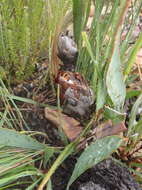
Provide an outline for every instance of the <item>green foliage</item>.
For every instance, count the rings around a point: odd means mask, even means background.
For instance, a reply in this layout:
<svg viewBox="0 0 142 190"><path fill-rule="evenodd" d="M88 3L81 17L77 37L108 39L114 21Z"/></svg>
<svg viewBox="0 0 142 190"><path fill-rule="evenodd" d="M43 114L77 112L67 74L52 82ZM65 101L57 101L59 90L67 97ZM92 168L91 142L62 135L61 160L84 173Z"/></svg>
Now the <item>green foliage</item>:
<svg viewBox="0 0 142 190"><path fill-rule="evenodd" d="M142 31L138 39L137 40L137 41L134 46L132 50L131 51L127 64L125 68L125 69L124 73L125 79L127 78L129 73L130 73L132 67L135 61L138 50L141 48L142 44Z"/></svg>
<svg viewBox="0 0 142 190"><path fill-rule="evenodd" d="M68 190L71 184L84 172L88 169L92 167L96 164L108 157L109 155L119 147L122 142L122 139L116 136L112 136L110 137L106 137L102 139L98 140L94 143L93 143L87 147L78 159L78 160L73 171L73 173L68 183L67 190Z"/></svg>
<svg viewBox="0 0 142 190"><path fill-rule="evenodd" d="M39 143L32 138L26 135L20 134L20 133L13 130L8 129L0 128L0 145L15 147L25 148L30 149L41 150L45 148L44 145Z"/></svg>
<svg viewBox="0 0 142 190"><path fill-rule="evenodd" d="M139 0L134 0L134 8L135 14L125 41L121 41L120 34L123 30L123 26L132 15L132 11L124 21L125 11L127 0L121 2L118 0L113 1L97 0L91 1L81 0L74 0L70 1L62 0L42 0L38 1L30 0L1 0L0 5L0 59L1 63L0 70L0 78L7 80L16 77L16 81L23 79L32 74L36 62L44 57L48 60L50 69L56 54L56 48L59 33L68 25L68 20L70 16L70 8L73 7L73 22L74 34L79 50L79 55L77 63L76 70L83 74L90 82L91 86L95 93L96 97L96 112L77 140L65 146L51 167L49 160L53 157L55 152L59 153L58 149L42 144L35 140L27 134L39 134L40 132L33 131L30 133L30 128L24 120L22 114L14 100L36 105L40 105L32 100L12 95L6 88L2 80L0 80L0 96L2 108L0 112L0 188L7 189L10 187L14 187L20 183L26 184L27 190L31 190L39 187L38 190L42 190L47 185L47 189L52 189L51 182L51 177L57 169L69 155L76 153L76 148L80 139L84 139L91 127L92 122L97 121L100 110L104 107L102 116L105 121L109 119L114 123L124 120L123 109L126 93L124 76L127 79L137 52L141 45L141 35L129 51L129 43L131 40L132 32L142 4ZM72 175L68 184L68 188L84 171L106 158L119 147L122 140L118 136L113 136L98 140L92 143L83 151L76 164ZM129 127L127 137L130 138L130 143L136 144L141 137L142 133L141 127L142 123L142 117L136 124L136 116L138 108L142 103L141 91L131 92L127 93L127 98L136 95L140 95L133 107L130 116ZM95 4L95 9L92 24L89 32L85 32L90 8L92 1ZM47 173L42 173L42 165L44 169L48 169ZM39 104L44 107L49 105ZM40 163L36 168L36 162ZM125 56L126 52L128 56Z"/></svg>
<svg viewBox="0 0 142 190"><path fill-rule="evenodd" d="M0 78L0 95L1 105L3 108L0 112L0 119L1 119L0 123L0 127L4 127L4 126L11 129L22 130L24 125L25 128L29 128L28 127L21 113L8 90L5 86L2 80Z"/></svg>
<svg viewBox="0 0 142 190"><path fill-rule="evenodd" d="M137 123L136 118L136 117L138 113L138 109L141 108L142 104L142 93L137 99L133 106L130 114L130 118L128 126L128 133L127 135L129 138L130 143L131 141L132 147L135 146L136 143L141 139L142 135L142 115L141 115L139 120Z"/></svg>
<svg viewBox="0 0 142 190"><path fill-rule="evenodd" d="M76 145L77 145L76 142L72 142L74 143L71 143L65 147L65 148L60 154L53 164L50 169L45 176L43 180L39 186L38 190L42 190L46 184L48 182L55 171L64 160L71 154L72 154L75 149Z"/></svg>
<svg viewBox="0 0 142 190"><path fill-rule="evenodd" d="M119 52L119 48L118 45L117 45L114 50L111 61L109 65L106 78L106 82L108 93L111 98L112 102L113 101L115 109L119 111L121 110L124 104L126 94L126 90L121 69L121 64Z"/></svg>
<svg viewBox="0 0 142 190"><path fill-rule="evenodd" d="M20 0L2 0L0 3L0 60L4 70L7 74L7 76L12 83L11 77L14 81L20 80L26 78L31 75L34 70L35 64L41 56L50 60L51 56L52 42L56 34L57 29L61 26L62 22L58 22L63 20L65 14L69 7L70 1L66 2L65 0L61 0L60 2L54 1L56 0L51 1L47 0L43 1L44 0L36 1L30 0L26 1Z"/></svg>
<svg viewBox="0 0 142 190"><path fill-rule="evenodd" d="M75 19L75 15L78 22L78 30L76 29L74 30L76 38L76 41L80 41L79 51L79 55L77 63L76 70L83 74L85 78L89 80L96 96L96 119L99 112L101 108L103 114L101 115L105 121L109 119L114 123L119 123L120 121L124 121L125 117L124 110L125 99L127 93L127 98L131 96L137 95L141 94L141 90L133 92L126 93L126 86L125 82L128 77L135 60L137 52L141 46L141 33L139 37L135 42L134 45L129 45L132 40L132 33L136 24L140 11L140 7L142 6L142 2L138 0L135 1L130 5L134 8L131 11L128 9L130 1L120 1L118 0L114 1L94 0L95 9L93 18L89 32L84 32L81 28L81 24L85 22L81 22L81 14L74 14L74 21ZM131 139L128 142L128 151L132 150L136 145L139 141L141 137L141 119L136 123L136 115L138 107L140 107L142 101L140 96L134 105L131 112L130 117L128 133L127 137ZM81 159L79 167L76 166L71 177L68 187L72 181L73 177L73 181L83 172L84 172L82 168L88 164L82 164ZM128 19L132 20L125 40L121 40L121 33L127 29L125 28L128 24ZM74 23L74 28L77 27L77 23ZM85 14L83 15L87 15L87 8ZM78 12L76 9L74 11ZM104 106L105 104L108 106ZM80 19L80 26L79 24Z"/></svg>
<svg viewBox="0 0 142 190"><path fill-rule="evenodd" d="M74 34L75 40L79 48L79 46L81 38L81 33L85 28L85 26L87 22L90 10L91 0L85 1L86 0L81 1L83 0L73 0L73 18L74 30Z"/></svg>
<svg viewBox="0 0 142 190"><path fill-rule="evenodd" d="M125 71L129 66L128 76L131 67L134 62L135 56L141 41L141 36L132 48L128 49L132 34L132 29L128 36L126 35L127 40L121 41L120 35L126 26L122 27L128 19L134 15L134 19L132 21L130 29L134 28L136 19L138 18L140 11L141 1L135 1L134 3L135 15L132 11L125 17L126 15L128 3L127 1L120 2L119 0L114 1L94 0L95 7L94 14L89 33L82 32L79 23L78 26L79 29L74 31L78 37L81 43L79 51L79 56L77 64L76 69L80 72L90 81L91 85L94 90L96 97L96 111L98 111L107 103L109 106L118 111L123 112L123 108L126 94L126 91L124 81L123 69L125 64ZM81 12L78 16L76 12L76 19L81 20ZM128 64L126 64L129 55L130 55ZM74 27L76 27L77 23L74 23ZM85 16L87 13L88 9L86 9ZM122 56L126 54L126 51L128 56ZM83 21L80 23L86 23ZM129 53L132 52L132 55Z"/></svg>
<svg viewBox="0 0 142 190"><path fill-rule="evenodd" d="M33 189L36 184L42 179L41 177L43 176L41 172L34 165L36 161L37 160L41 160L44 158L41 156L45 151L45 164L48 163L50 157L54 155L55 149L48 146L40 143L29 136L21 134L20 133L13 130L6 129L2 128L0 128L0 169L1 167L0 174L1 178L0 183L0 187L5 187L5 186L10 184L18 179L28 176L35 176L37 177L32 179L34 183L30 186L27 188L32 189ZM26 182L27 184L30 182ZM12 184L15 185L17 184Z"/></svg>
<svg viewBox="0 0 142 190"><path fill-rule="evenodd" d="M36 178L41 178L42 174L34 165L34 162L40 158L40 153L41 155L42 151L36 151L20 149L21 148L17 149L10 147L0 147L0 188L3 189L8 189L8 188L19 184L20 183L20 179L24 177L25 179L25 181L21 181L21 184L29 184L31 183L27 177L29 176L33 177L33 182ZM38 159L36 158L38 155Z"/></svg>

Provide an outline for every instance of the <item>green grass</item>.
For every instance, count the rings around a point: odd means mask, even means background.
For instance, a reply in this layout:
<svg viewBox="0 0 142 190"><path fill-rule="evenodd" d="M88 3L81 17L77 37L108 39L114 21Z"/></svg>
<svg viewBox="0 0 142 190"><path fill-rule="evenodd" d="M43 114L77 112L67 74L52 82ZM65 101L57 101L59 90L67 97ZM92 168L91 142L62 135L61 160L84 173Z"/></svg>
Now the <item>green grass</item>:
<svg viewBox="0 0 142 190"><path fill-rule="evenodd" d="M0 69L0 126L1 136L3 133L3 140L0 144L0 189L14 188L21 184L25 185L27 190L31 190L37 188L41 190L48 184L48 190L52 188L52 175L68 156L78 152L77 147L81 139L90 134L90 129L94 121L99 122L99 115L104 121L111 120L114 124L125 120L124 106L127 98L137 96L137 99L131 111L128 127L128 132L126 136L129 140L123 143L127 153L133 150L138 143L142 135L141 125L142 117L136 124L136 116L138 108L141 106L141 90L136 93L132 90L127 91L126 86L130 80L129 75L135 59L137 52L141 46L141 34L134 44L130 46L129 42L131 42L132 37L132 33L139 15L142 2L138 0L134 0L133 8L125 18L125 14L128 10L128 1L124 0L121 4L119 0L112 1L98 0L90 1L92 0L74 0L70 1L62 0L44 0L37 1L29 0L1 0L0 5L0 60L1 64ZM59 33L69 25L73 17L74 36L79 50L79 56L77 61L76 70L83 74L88 81L89 79L91 87L94 91L96 100L96 109L93 114L92 118L84 128L82 133L74 142L70 143L64 141L64 147L51 147L44 143L47 136L46 134L38 131L31 131L25 120L19 106L14 102L20 101L30 105L45 107L49 105L41 104L30 99L14 96L7 88L3 81L10 84L15 83L28 78L34 72L35 63L44 58L48 59L49 67L47 73L51 80L58 70L57 50L56 52L58 37ZM94 157L95 164L97 159L93 153L92 148L102 144L102 155L96 150L100 162L118 148L123 140L115 136L101 139L91 143L78 159L74 172L68 187L77 177L87 169L92 166L92 162L88 165L87 155L90 154ZM85 32L86 24L88 19L90 6L95 1L95 12L89 33ZM121 41L120 35L131 16L133 17L128 34L126 36L126 40ZM35 141L35 135L43 135L43 144ZM77 169L81 162L85 163L83 170ZM114 147L110 148L107 144L113 143ZM56 158L55 162L51 162L50 158L55 158L56 154ZM60 111L60 104L56 106ZM47 171L42 172L43 168ZM106 146L103 146L104 142Z"/></svg>
<svg viewBox="0 0 142 190"><path fill-rule="evenodd" d="M15 83L22 79L26 79L28 77L33 73L35 65L39 60L42 56L51 62L53 44L56 38L56 35L60 34L60 29L64 16L70 5L70 1L61 0L59 4L55 0L51 1L47 0L43 1L44 0L36 1L30 0L26 1L20 0L2 0L0 3L0 21L1 19L0 26L0 57L1 65L0 72L2 77L10 82L13 82L13 78Z"/></svg>

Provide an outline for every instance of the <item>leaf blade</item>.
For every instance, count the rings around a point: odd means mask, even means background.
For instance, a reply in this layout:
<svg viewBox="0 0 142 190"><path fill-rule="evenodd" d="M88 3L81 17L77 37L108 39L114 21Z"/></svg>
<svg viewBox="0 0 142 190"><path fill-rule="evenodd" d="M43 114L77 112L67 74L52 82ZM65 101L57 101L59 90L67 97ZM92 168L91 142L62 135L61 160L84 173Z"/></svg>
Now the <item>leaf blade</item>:
<svg viewBox="0 0 142 190"><path fill-rule="evenodd" d="M110 97L113 102L114 105L116 110L120 111L124 103L125 98L126 94L126 88L124 83L123 76L121 70L121 65L119 49L119 45L117 44L114 49L114 50L109 67L107 73L106 80L107 90Z"/></svg>
<svg viewBox="0 0 142 190"><path fill-rule="evenodd" d="M31 149L40 150L45 148L45 145L42 144L30 137L26 135L21 134L18 132L13 130L2 128L0 128L0 144L2 145L14 147L18 147L27 149Z"/></svg>
<svg viewBox="0 0 142 190"><path fill-rule="evenodd" d="M88 147L85 150L81 155L78 160L75 166L75 168L71 177L69 181L67 186L67 190L68 190L71 184L85 171L90 168L94 165L98 163L107 157L115 150L119 147L122 141L120 137L114 136L110 136L112 137L106 137L102 139L98 140L94 143L93 143Z"/></svg>

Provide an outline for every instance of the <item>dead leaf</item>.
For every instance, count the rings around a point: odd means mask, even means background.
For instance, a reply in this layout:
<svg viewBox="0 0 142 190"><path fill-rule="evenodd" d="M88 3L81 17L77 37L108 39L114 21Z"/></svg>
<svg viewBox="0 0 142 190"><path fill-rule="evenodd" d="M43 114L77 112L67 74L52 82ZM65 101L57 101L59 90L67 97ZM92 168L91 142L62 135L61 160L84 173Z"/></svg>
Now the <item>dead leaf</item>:
<svg viewBox="0 0 142 190"><path fill-rule="evenodd" d="M97 139L103 138L104 137L113 135L117 135L122 132L126 131L127 129L125 126L124 122L121 122L117 124L113 125L111 120L108 121L99 126L95 128L93 132L95 135Z"/></svg>
<svg viewBox="0 0 142 190"><path fill-rule="evenodd" d="M73 118L66 115L62 113L58 112L58 110L51 109L46 107L45 110L45 117L57 127L59 128L61 127L66 135L67 135L68 139L71 141L75 140L79 135L81 133L82 129L81 125L80 127L80 122L79 122Z"/></svg>

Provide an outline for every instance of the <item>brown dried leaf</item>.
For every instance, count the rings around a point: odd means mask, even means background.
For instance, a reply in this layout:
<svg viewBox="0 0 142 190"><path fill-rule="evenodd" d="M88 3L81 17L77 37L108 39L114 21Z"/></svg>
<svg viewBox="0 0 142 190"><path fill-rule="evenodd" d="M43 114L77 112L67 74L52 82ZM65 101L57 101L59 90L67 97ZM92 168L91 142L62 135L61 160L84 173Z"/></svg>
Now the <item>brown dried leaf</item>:
<svg viewBox="0 0 142 190"><path fill-rule="evenodd" d="M73 140L74 140L78 137L82 130L82 127L80 126L80 122L79 122L73 118L66 115L57 111L58 110L53 110L51 109L46 107L45 110L45 117L54 124L55 124L55 126L59 128L61 127L66 135L67 135L68 139L72 141Z"/></svg>
<svg viewBox="0 0 142 190"><path fill-rule="evenodd" d="M122 132L126 131L127 129L125 126L124 122L121 122L117 124L113 125L111 120L108 121L99 126L95 128L93 132L95 135L97 139L103 138L104 137L113 135L117 135Z"/></svg>

